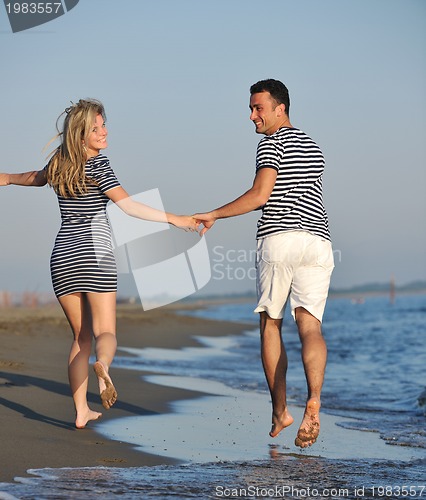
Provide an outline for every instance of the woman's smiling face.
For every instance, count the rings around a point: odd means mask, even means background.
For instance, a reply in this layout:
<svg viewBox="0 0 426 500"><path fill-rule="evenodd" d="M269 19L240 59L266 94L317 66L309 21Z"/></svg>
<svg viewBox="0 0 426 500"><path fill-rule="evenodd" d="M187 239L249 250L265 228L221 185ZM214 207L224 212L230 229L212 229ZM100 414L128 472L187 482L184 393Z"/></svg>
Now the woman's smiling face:
<svg viewBox="0 0 426 500"><path fill-rule="evenodd" d="M107 148L108 144L107 141L107 137L108 133L104 119L102 115L98 114L96 117L95 122L89 134L85 144L87 151L88 157L97 156L100 150Z"/></svg>

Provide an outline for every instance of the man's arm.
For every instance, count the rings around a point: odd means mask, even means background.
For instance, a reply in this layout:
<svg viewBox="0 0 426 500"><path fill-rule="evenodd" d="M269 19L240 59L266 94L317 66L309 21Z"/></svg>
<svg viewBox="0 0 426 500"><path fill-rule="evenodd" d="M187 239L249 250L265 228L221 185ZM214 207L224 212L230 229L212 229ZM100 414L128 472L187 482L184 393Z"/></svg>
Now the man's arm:
<svg viewBox="0 0 426 500"><path fill-rule="evenodd" d="M196 220L203 223L204 227L199 235L204 235L213 225L217 219L227 218L241 215L257 209L265 204L268 200L274 187L277 175L277 171L272 168L261 168L256 175L252 187L242 195L233 201L207 213L200 213L192 215Z"/></svg>

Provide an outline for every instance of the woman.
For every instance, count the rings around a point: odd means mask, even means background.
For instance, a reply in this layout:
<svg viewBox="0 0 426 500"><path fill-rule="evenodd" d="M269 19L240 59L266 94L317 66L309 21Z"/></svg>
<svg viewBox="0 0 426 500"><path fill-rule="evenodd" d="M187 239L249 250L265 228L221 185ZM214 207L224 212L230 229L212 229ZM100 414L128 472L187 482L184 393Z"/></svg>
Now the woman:
<svg viewBox="0 0 426 500"><path fill-rule="evenodd" d="M42 170L16 174L0 174L0 185L44 186L47 182L57 194L62 222L51 256L51 274L54 291L71 327L74 337L69 355L68 374L76 412L75 426L83 429L89 421L98 419L102 414L89 409L87 398L89 363L93 336L95 340L96 361L93 368L98 378L100 395L104 408L109 409L116 401L118 396L108 371L116 351L116 307L117 273L112 248L110 228L106 213L107 203L111 200L127 214L141 219L168 223L183 229L193 231L197 229L196 221L191 217L162 212L132 200L117 180L107 158L99 152L107 147L107 132L103 105L98 101L90 99L80 101L65 110L58 119L65 115L62 132L58 130L61 144L53 153L47 166Z"/></svg>

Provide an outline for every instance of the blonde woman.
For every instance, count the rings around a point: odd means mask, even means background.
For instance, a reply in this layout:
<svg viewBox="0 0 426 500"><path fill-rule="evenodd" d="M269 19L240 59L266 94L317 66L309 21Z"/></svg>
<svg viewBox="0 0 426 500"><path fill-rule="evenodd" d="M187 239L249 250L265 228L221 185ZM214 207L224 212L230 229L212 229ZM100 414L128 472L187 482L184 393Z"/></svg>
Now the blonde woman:
<svg viewBox="0 0 426 500"><path fill-rule="evenodd" d="M64 116L63 131L58 130L61 144L53 153L47 166L43 170L12 174L0 173L0 185L43 186L49 184L57 194L61 216L61 226L52 252L50 266L54 291L71 327L74 337L70 351L68 369L69 381L76 412L75 426L83 429L89 421L98 419L102 414L89 409L87 398L89 364L92 342L94 336L96 360L93 367L98 379L100 395L103 406L108 409L116 402L117 393L108 371L116 351L116 307L117 273L112 248L110 228L106 213L107 203L111 200L127 214L141 219L168 223L186 230L193 231L197 229L196 221L191 217L162 212L132 200L120 184L110 166L108 158L100 152L107 147L107 133L104 107L98 100L82 100L68 108L59 117L56 125Z"/></svg>

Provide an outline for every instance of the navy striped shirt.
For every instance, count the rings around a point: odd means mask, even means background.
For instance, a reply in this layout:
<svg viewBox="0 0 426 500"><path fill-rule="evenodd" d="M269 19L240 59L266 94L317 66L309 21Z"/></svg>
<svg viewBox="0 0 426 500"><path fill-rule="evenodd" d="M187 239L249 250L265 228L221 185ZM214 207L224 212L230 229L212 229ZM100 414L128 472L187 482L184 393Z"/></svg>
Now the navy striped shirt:
<svg viewBox="0 0 426 500"><path fill-rule="evenodd" d="M323 178L325 163L323 155L317 144L301 130L293 128L281 128L271 135L263 137L258 145L256 160L256 172L263 168L273 168L278 172L275 184L269 199L262 208L262 214L257 225L257 235L258 239L289 230L304 230L329 240L330 236L327 213L324 207L322 194Z"/></svg>

